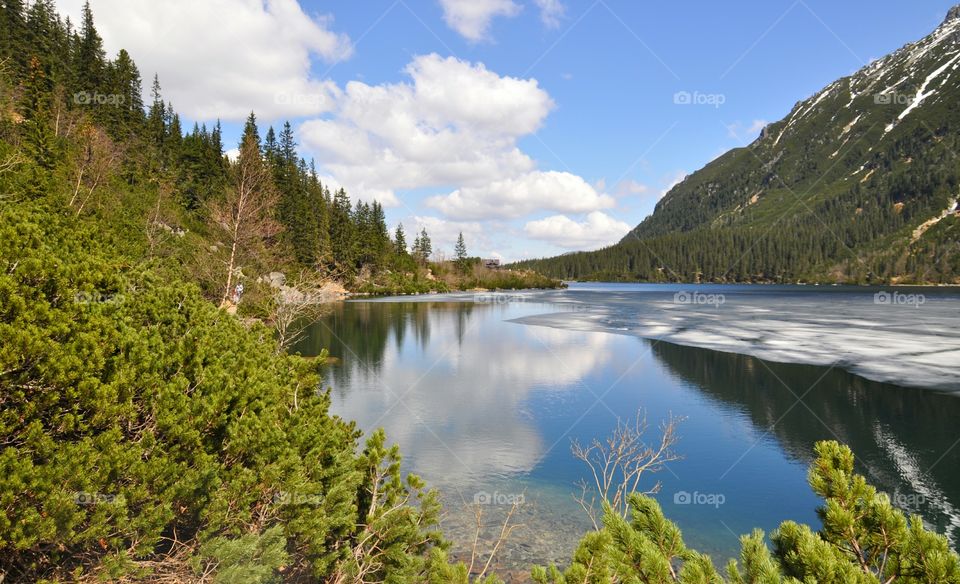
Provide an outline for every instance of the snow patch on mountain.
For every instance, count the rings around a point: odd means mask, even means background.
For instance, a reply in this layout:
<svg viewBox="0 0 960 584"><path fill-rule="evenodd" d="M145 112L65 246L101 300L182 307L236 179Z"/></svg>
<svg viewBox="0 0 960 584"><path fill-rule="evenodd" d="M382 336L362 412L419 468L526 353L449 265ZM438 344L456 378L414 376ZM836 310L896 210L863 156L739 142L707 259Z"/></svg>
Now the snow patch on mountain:
<svg viewBox="0 0 960 584"><path fill-rule="evenodd" d="M885 129L885 133L891 131L899 121L901 121L925 100L936 92L935 90L926 91L927 86L955 63L960 57L960 52L957 52L943 65L928 75L916 94L913 101L904 111L899 114L896 121L888 125Z"/></svg>

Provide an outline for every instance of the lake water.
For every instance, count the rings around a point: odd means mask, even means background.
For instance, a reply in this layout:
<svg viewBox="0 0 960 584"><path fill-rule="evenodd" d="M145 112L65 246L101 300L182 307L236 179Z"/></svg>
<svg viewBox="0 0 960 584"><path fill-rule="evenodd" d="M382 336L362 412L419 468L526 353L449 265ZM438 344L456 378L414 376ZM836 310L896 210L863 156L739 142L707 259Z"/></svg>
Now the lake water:
<svg viewBox="0 0 960 584"><path fill-rule="evenodd" d="M467 552L474 536L474 508L483 509L483 539L492 540L511 501L524 499L514 519L520 525L498 556L497 567L525 571L532 563L565 562L591 521L574 498L589 469L571 454L571 444L608 436L620 420L645 412L651 442L659 437L658 423L672 415L684 417L676 450L683 457L642 481L642 490L661 484L657 497L668 517L679 523L690 546L711 554L718 566L739 551L738 537L757 526L769 532L786 518L818 525L815 509L819 502L805 482L814 442L834 438L852 446L860 472L904 509L922 515L927 524L957 543L960 538L960 398L950 390L960 389L960 297L952 290L738 286L574 285L569 290L492 294L458 294L380 299L337 304L294 349L309 356L327 348L336 361L327 367L325 383L332 387L333 411L368 431L382 426L403 451L405 471L417 473L442 492L446 510L443 527L459 556Z"/></svg>

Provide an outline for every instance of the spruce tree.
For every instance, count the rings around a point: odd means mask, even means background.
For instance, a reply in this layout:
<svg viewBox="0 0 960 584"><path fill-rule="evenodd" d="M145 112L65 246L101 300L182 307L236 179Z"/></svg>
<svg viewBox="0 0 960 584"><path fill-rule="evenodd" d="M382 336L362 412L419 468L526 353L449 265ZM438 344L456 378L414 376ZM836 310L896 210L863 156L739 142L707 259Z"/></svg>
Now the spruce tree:
<svg viewBox="0 0 960 584"><path fill-rule="evenodd" d="M275 132L273 126L269 126L264 138L263 149L266 160L274 166L278 166L278 150Z"/></svg>
<svg viewBox="0 0 960 584"><path fill-rule="evenodd" d="M24 0L5 0L0 6L0 58L10 60L16 73L21 74L26 71L31 51L25 42L28 37L28 33Z"/></svg>
<svg viewBox="0 0 960 584"><path fill-rule="evenodd" d="M408 253L406 241L402 223L399 223L395 231L394 244L395 253L399 255L404 255Z"/></svg>
<svg viewBox="0 0 960 584"><path fill-rule="evenodd" d="M104 86L104 72L106 58L101 37L95 28L92 11L88 0L83 4L79 42L75 55L75 68L77 76L74 91L95 93L101 91Z"/></svg>
<svg viewBox="0 0 960 584"><path fill-rule="evenodd" d="M247 140L252 140L252 144L261 155L262 157L262 144L257 125L255 113L251 111L246 120L241 138L241 145L246 144Z"/></svg>
<svg viewBox="0 0 960 584"><path fill-rule="evenodd" d="M144 107L141 94L142 90L140 73L128 52L121 49L115 61L111 65L109 69L108 92L117 97L117 104L104 110L109 117L109 127L113 136L122 139L138 134L144 122Z"/></svg>
<svg viewBox="0 0 960 584"><path fill-rule="evenodd" d="M372 243L375 250L376 260L376 264L378 268L383 266L389 254L393 251L391 247L391 243L385 217L385 213L381 204L375 200L371 206L371 217Z"/></svg>
<svg viewBox="0 0 960 584"><path fill-rule="evenodd" d="M166 136L166 107L162 98L159 80L157 75L155 74L151 89L152 104L151 104L147 118L147 125L148 139L158 151L162 149Z"/></svg>
<svg viewBox="0 0 960 584"><path fill-rule="evenodd" d="M330 236L333 259L338 268L349 273L353 273L354 251L353 243L355 234L354 226L351 215L351 205L349 197L344 189L340 187L333 196L332 212L330 218Z"/></svg>
<svg viewBox="0 0 960 584"><path fill-rule="evenodd" d="M462 232L460 232L454 250L455 259L458 270L462 275L466 274L469 268L469 263L467 255L467 250Z"/></svg>
<svg viewBox="0 0 960 584"><path fill-rule="evenodd" d="M419 262L423 264L428 263L433 252L431 240L425 228L422 229L415 245L415 254Z"/></svg>
<svg viewBox="0 0 960 584"><path fill-rule="evenodd" d="M33 193L38 195L42 185L47 181L46 174L54 169L57 157L56 139L50 124L50 99L51 83L38 57L31 57L28 67L28 73L25 82L25 140L28 151L40 172L35 175L31 183L37 190Z"/></svg>

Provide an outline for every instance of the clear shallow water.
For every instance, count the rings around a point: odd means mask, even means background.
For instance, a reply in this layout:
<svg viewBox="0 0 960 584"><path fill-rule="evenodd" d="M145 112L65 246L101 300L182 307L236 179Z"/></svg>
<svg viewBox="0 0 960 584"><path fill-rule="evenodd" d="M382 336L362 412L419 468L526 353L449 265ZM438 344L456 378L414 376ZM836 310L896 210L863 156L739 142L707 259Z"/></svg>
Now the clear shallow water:
<svg viewBox="0 0 960 584"><path fill-rule="evenodd" d="M296 350L311 355L326 347L340 361L328 368L325 381L333 388L334 413L356 421L366 431L382 426L403 451L405 471L418 473L443 492L447 512L443 527L461 552L470 549L474 516L463 504L484 499L485 537L492 537L513 496L525 499L516 519L522 524L500 556L499 567L526 570L531 563L564 562L590 522L573 498L588 469L570 454L571 441L607 437L618 421L644 409L655 439L657 423L672 413L685 417L677 450L685 457L644 481L643 488L662 482L658 497L667 515L680 525L689 544L711 554L719 565L738 551L738 536L757 526L770 531L786 518L816 524L817 500L805 483L813 442L836 438L853 446L861 472L904 507L956 541L960 536L960 399L955 395L870 381L837 367L772 362L745 355L685 346L639 337L646 322L664 318L678 290L726 294L722 306L681 305L692 328L743 330L743 315L752 310L768 315L753 324L757 331L774 319L777 331L806 331L807 338L828 339L851 332L844 315L885 331L881 345L896 344L898 333L910 337L920 322L926 336L945 331L937 348L950 347L959 324L956 293L925 289L928 300L908 317L872 302L874 291L754 286L696 287L589 285L558 291L475 297L469 294L387 299L339 304L328 317L313 325ZM957 374L960 362L948 360L936 370L941 380ZM684 492L696 499L714 504L687 504ZM890 354L896 369L910 369L899 362ZM806 348L795 359L805 360Z"/></svg>

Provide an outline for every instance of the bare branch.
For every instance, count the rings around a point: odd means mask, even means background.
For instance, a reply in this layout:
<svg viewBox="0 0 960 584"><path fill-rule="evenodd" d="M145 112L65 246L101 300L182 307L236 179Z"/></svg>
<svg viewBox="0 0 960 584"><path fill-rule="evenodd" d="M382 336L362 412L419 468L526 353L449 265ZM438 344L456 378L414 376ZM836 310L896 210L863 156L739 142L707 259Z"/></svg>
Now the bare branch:
<svg viewBox="0 0 960 584"><path fill-rule="evenodd" d="M587 481L581 481L581 494L574 498L588 514L596 529L600 529L595 505L598 498L608 503L616 513L626 518L629 511L627 499L630 494L639 490L642 478L648 473L654 473L663 469L666 464L681 457L672 450L679 438L676 427L683 419L671 416L660 425L660 439L649 445L644 438L648 428L645 416L639 411L635 419L626 421L618 420L616 428L610 436L602 441L594 438L587 447L574 440L571 449L573 455L587 465L591 472L593 484L589 485ZM659 491L660 483L658 482L643 493L652 494ZM588 496L588 491L594 491L595 495Z"/></svg>

